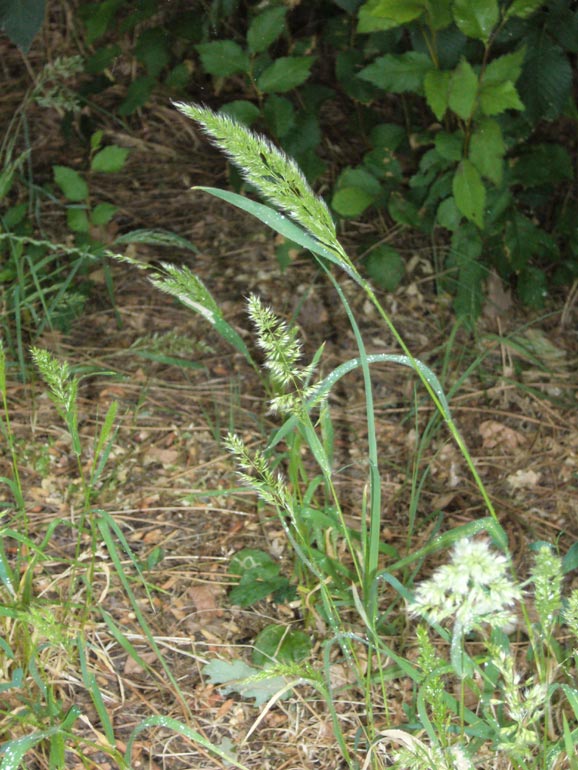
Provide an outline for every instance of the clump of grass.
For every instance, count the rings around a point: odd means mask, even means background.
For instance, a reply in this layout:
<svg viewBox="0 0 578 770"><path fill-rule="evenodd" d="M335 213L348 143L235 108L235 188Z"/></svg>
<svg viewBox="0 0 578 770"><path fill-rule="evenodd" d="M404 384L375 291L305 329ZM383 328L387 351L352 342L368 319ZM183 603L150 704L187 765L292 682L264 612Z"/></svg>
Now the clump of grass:
<svg viewBox="0 0 578 770"><path fill-rule="evenodd" d="M307 583L307 596L319 596L317 612L326 624L324 662L302 664L303 681L311 682L313 668L325 683L321 686L346 766L352 770L390 766L420 770L468 770L475 767L552 768L577 765L568 748L578 742L578 730L569 726L578 716L578 692L572 682L572 653L556 640L564 618L575 635L576 597L572 594L562 615L562 560L546 545L538 551L529 583L523 584L513 573L507 539L451 413L448 401L434 373L413 356L367 282L361 277L337 239L334 224L324 202L314 194L294 163L264 139L231 120L198 105L177 104L178 109L197 122L240 169L242 174L274 208L235 194L209 188L200 188L241 208L309 250L332 283L350 321L359 355L320 380L315 378L323 354L322 348L309 364L303 364L297 335L254 295L249 300L249 314L255 327L255 344L263 350L270 384L270 408L282 422L262 449L250 451L240 437L230 434L225 443L235 458L241 478L278 518L294 551L299 573ZM413 368L463 455L487 507L487 517L441 534L420 550L396 560L381 541L381 486L371 367L378 360ZM354 532L346 523L335 484L330 410L326 398L340 376L359 367L364 377L368 447L368 491L361 502L361 531ZM400 355L369 356L356 319L332 271L336 267L345 271L362 288L401 347ZM353 674L354 687L363 694L363 711L356 715L357 737L354 747L339 717L339 695L331 686L330 664L336 646ZM388 644L381 630L391 611L384 613L381 596L385 583L398 595L397 617L410 633L416 616L422 620L414 631L417 660ZM408 724L395 724L387 708L389 683L399 678L413 681L414 698L407 708ZM415 588L400 582L410 564L421 564L428 554L453 546L450 561ZM180 270L179 293L189 306L199 301L198 285ZM523 633L527 640L523 655L509 638L512 633ZM279 442L284 441L286 475L279 471ZM553 713L563 714L555 730ZM214 299L204 304L214 309ZM169 278L174 284L176 267ZM307 452L312 462L302 461Z"/></svg>

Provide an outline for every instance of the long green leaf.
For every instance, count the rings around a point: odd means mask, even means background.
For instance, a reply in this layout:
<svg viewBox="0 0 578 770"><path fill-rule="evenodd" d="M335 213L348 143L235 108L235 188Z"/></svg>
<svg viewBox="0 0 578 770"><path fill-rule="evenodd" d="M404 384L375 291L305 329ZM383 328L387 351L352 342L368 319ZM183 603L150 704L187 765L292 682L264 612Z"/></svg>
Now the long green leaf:
<svg viewBox="0 0 578 770"><path fill-rule="evenodd" d="M313 253L345 270L358 284L363 285L362 279L348 259L343 253L329 248L282 214L268 206L238 194L216 188L199 186L192 189L201 190L225 201L250 214L281 235L295 242Z"/></svg>

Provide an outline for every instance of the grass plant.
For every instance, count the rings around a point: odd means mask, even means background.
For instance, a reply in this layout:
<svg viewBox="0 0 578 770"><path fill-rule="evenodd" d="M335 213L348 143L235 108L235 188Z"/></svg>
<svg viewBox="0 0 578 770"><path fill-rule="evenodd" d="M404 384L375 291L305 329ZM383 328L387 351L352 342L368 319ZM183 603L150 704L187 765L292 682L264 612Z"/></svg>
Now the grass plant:
<svg viewBox="0 0 578 770"><path fill-rule="evenodd" d="M477 767L544 768L576 767L578 692L573 682L576 644L574 608L562 613L563 561L548 544L538 545L529 580L523 583L515 574L507 538L452 415L449 403L434 372L412 356L395 325L339 243L331 215L322 200L315 196L296 164L263 138L225 116L195 105L177 104L182 113L197 121L239 169L248 184L273 206L218 189L200 188L248 212L285 237L308 249L332 284L348 318L358 346L358 356L321 379L318 374L323 354L322 347L308 365L301 364L301 347L295 333L253 294L247 303L270 383L270 409L282 421L263 449L251 451L239 436L229 433L225 443L237 462L241 479L278 518L296 557L306 613L312 612L323 631L323 666L310 662L288 668L274 658L266 671L249 679L255 683L267 677L290 676L287 688L309 684L324 697L345 765L352 770L392 766L409 769L464 770ZM396 559L381 541L382 510L378 442L374 410L371 366L379 361L409 367L419 378L468 466L487 509L487 517L437 534L425 547ZM328 394L342 376L359 367L363 373L367 424L367 488L360 505L361 525L359 532L348 526L336 487ZM364 292L399 345L400 354L372 355L367 351L356 319L334 270L342 270ZM363 694L356 741L352 746L339 718L339 694L331 685L331 666L336 654L350 670L354 689ZM199 292L198 280L186 269L172 268L169 275L154 282L215 324L216 301ZM383 630L393 610L384 606L385 586L398 595L393 603L406 637L414 628L413 616L422 618L414 631L417 661L404 649L387 642ZM396 576L452 546L450 562L434 571L415 591ZM397 680L410 680L414 689L413 701L406 705L407 725L393 723L388 705L390 684ZM573 633L565 646L557 641L564 620ZM280 470L279 446L283 440L285 473ZM513 634L527 638L526 645L513 644ZM568 598L568 608L576 607L576 591ZM414 502L421 486L414 483Z"/></svg>
<svg viewBox="0 0 578 770"><path fill-rule="evenodd" d="M298 334L255 294L248 298L248 312L262 360L263 380L270 410L279 423L261 447L253 450L241 436L230 431L224 439L244 485L256 493L265 514L280 524L293 552L305 630L315 641L311 651L300 635L275 629L262 639L253 665L213 657L203 668L211 683L259 703L262 709L244 741L251 742L269 711L291 693L322 700L343 765L348 770L491 770L577 770L578 718L578 591L564 592L564 577L575 565L578 549L562 558L551 544L536 543L527 580L516 573L507 537L451 413L450 403L435 373L412 355L392 320L338 241L332 217L293 162L265 140L226 117L197 106L179 104L181 112L199 122L271 206L229 192L208 188L209 193L237 206L310 251L334 289L348 319L358 347L357 356L324 375L323 346L305 364ZM149 626L146 609L152 590L116 519L98 506L98 495L115 439L116 404L110 406L87 451L78 418L78 379L68 366L39 348L32 355L68 434L79 481L74 516L55 518L41 535L30 531L7 402L5 359L0 357L3 438L12 451L11 506L4 507L0 530L0 691L5 699L0 707L0 770L16 770L40 758L47 768L65 768L71 756L85 767L96 767L89 750L97 748L121 769L133 768L133 750L141 734L159 728L186 737L223 764L247 770L239 746L218 745L195 728L189 703ZM418 379L469 468L488 515L451 529L441 519L423 547L402 554L382 539L382 479L373 387L375 365L403 366ZM129 657L160 687L167 687L181 714L154 714L140 722L122 747L91 659L96 646L86 629L98 619ZM363 374L367 436L366 487L358 504L359 526L352 526L340 496L329 395L341 378L358 369ZM260 363L240 334L228 324L210 292L189 269L166 265L152 272L153 283L202 316L255 369ZM338 271L363 291L400 347L398 354L369 353ZM158 665L152 666L93 593L100 571L113 574ZM51 540L60 526L74 531L74 546L61 562L60 578L55 579ZM252 555L253 583L287 587L274 562ZM59 684L71 670L82 683L87 702L70 702ZM409 523L415 529L422 478L415 471ZM58 589L49 600L41 590L43 578ZM89 701L99 721L90 722L86 712ZM89 730L77 730L82 717Z"/></svg>

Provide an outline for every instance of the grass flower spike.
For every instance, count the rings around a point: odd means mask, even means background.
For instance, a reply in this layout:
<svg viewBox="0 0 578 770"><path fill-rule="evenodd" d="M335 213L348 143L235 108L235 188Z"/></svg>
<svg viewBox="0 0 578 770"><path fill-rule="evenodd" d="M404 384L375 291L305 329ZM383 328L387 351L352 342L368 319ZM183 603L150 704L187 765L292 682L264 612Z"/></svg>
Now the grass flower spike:
<svg viewBox="0 0 578 770"><path fill-rule="evenodd" d="M409 608L411 613L437 623L453 618L462 627L463 633L467 633L486 624L493 628L503 627L514 621L513 607L522 597L521 591L508 574L508 560L504 555L491 549L486 541L463 539L454 544L451 562L435 571L431 578L418 586L414 599Z"/></svg>
<svg viewBox="0 0 578 770"><path fill-rule="evenodd" d="M195 104L175 103L176 107L186 116L199 122L207 133L240 169L245 179L251 184L269 201L287 214L322 243L332 248L338 246L333 218L324 201L315 195L297 164L265 138L246 129L227 116Z"/></svg>

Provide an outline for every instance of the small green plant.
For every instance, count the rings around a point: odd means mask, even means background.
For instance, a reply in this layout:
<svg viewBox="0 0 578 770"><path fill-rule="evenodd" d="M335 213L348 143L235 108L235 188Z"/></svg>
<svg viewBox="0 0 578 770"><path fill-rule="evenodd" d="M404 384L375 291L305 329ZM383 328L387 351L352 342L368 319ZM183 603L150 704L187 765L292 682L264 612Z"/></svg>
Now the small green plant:
<svg viewBox="0 0 578 770"><path fill-rule="evenodd" d="M53 166L54 180L62 192L68 203L67 210L67 220L69 228L75 233L89 236L92 228L105 227L111 220L117 211L117 207L108 202L100 202L92 205L90 198L90 188L85 176L78 171L68 166L57 165ZM94 132L90 140L91 155L90 162L90 174L107 173L118 173L123 169L129 153L128 149L113 145L102 147L103 131Z"/></svg>

